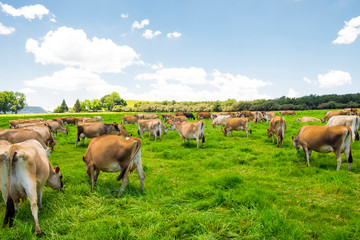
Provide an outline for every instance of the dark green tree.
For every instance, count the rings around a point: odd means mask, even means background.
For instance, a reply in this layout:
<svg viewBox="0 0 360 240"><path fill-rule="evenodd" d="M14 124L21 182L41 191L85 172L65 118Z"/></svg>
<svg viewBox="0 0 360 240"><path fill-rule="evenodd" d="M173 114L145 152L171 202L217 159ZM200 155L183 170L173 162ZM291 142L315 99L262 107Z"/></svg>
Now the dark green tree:
<svg viewBox="0 0 360 240"><path fill-rule="evenodd" d="M78 100L77 98L76 103L75 103L73 108L75 112L80 112L81 110L80 102L79 99Z"/></svg>
<svg viewBox="0 0 360 240"><path fill-rule="evenodd" d="M61 106L60 106L63 111L63 112L67 112L68 111L68 107L65 101L65 99L63 99Z"/></svg>
<svg viewBox="0 0 360 240"><path fill-rule="evenodd" d="M119 93L115 92L110 93L112 94L108 94L104 96L101 99L100 98L101 102L105 108L111 111L112 110L114 106L118 105L125 106L127 105L126 101L120 97Z"/></svg>
<svg viewBox="0 0 360 240"><path fill-rule="evenodd" d="M15 98L15 96L13 92L7 91L2 91L4 92L0 92L0 111L4 113L11 111L11 107L13 102Z"/></svg>
<svg viewBox="0 0 360 240"><path fill-rule="evenodd" d="M19 110L23 109L26 105L26 98L24 94L20 92L15 92L14 97L12 97L12 101L10 109L13 113L17 114Z"/></svg>

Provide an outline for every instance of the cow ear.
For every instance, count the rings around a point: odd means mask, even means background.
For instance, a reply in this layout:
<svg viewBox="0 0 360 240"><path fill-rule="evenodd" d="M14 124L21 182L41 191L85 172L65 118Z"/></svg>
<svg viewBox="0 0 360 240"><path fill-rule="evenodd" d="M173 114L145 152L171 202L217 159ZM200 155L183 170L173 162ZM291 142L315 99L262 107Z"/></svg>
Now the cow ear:
<svg viewBox="0 0 360 240"><path fill-rule="evenodd" d="M83 161L86 162L85 160L85 156L83 156Z"/></svg>
<svg viewBox="0 0 360 240"><path fill-rule="evenodd" d="M292 136L292 140L296 139L294 138L296 137Z"/></svg>
<svg viewBox="0 0 360 240"><path fill-rule="evenodd" d="M56 174L58 174L60 171L60 167L58 166L57 165L54 169Z"/></svg>

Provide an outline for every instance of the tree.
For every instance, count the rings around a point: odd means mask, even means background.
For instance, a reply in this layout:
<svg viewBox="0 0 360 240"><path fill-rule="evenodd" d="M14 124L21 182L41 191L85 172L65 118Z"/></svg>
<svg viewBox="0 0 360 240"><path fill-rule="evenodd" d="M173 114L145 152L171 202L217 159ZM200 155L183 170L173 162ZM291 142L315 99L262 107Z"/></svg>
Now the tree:
<svg viewBox="0 0 360 240"><path fill-rule="evenodd" d="M0 111L6 114L6 112L11 111L11 107L14 100L16 98L13 92L7 91L3 91L5 92L0 92Z"/></svg>
<svg viewBox="0 0 360 240"><path fill-rule="evenodd" d="M77 98L76 103L75 103L73 108L75 112L80 112L81 110L80 102L79 99L78 100Z"/></svg>
<svg viewBox="0 0 360 240"><path fill-rule="evenodd" d="M10 110L16 114L17 114L18 111L22 109L26 106L26 98L24 94L19 92L16 92L13 97L11 105Z"/></svg>
<svg viewBox="0 0 360 240"><path fill-rule="evenodd" d="M67 112L69 110L67 105L65 101L65 99L63 99L61 106L60 106L63 111L63 112Z"/></svg>
<svg viewBox="0 0 360 240"><path fill-rule="evenodd" d="M104 107L111 111L115 105L127 106L125 105L127 105L126 101L121 98L119 94L120 93L114 92L110 93L112 94L108 94L104 96L100 99Z"/></svg>

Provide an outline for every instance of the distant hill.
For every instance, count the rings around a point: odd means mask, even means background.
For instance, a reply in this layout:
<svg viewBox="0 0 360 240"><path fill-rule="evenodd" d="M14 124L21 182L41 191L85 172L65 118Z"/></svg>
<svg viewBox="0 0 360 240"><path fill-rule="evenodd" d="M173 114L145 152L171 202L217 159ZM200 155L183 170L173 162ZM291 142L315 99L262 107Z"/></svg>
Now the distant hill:
<svg viewBox="0 0 360 240"><path fill-rule="evenodd" d="M48 111L47 111L41 107L37 106L28 106L18 112L19 113L24 114L39 113L48 113Z"/></svg>

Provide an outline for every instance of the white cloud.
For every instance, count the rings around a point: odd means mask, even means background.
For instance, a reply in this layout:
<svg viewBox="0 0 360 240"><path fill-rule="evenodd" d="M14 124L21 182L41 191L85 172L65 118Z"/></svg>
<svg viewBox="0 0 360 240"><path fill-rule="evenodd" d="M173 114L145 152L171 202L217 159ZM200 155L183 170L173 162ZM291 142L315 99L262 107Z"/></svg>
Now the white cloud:
<svg viewBox="0 0 360 240"><path fill-rule="evenodd" d="M140 22L136 21L132 24L132 29L141 29L150 24L149 19L145 19L143 20L139 23Z"/></svg>
<svg viewBox="0 0 360 240"><path fill-rule="evenodd" d="M142 87L138 84L136 84L136 88L138 88L138 89Z"/></svg>
<svg viewBox="0 0 360 240"><path fill-rule="evenodd" d="M298 95L300 95L298 91L297 93L294 89L290 88L288 93L287 96L289 98L296 98L300 96Z"/></svg>
<svg viewBox="0 0 360 240"><path fill-rule="evenodd" d="M58 72L54 72L52 76L45 76L37 78L33 80L23 82L29 87L34 87L50 89L56 91L69 91L74 92L79 90L84 89L89 92L96 95L96 97L100 97L111 92L115 91L121 94L127 92L127 89L123 87L109 84L104 80L97 74L85 70L72 68L67 68Z"/></svg>
<svg viewBox="0 0 360 240"><path fill-rule="evenodd" d="M303 77L303 79L306 83L311 84L317 84L315 83L310 79L306 77Z"/></svg>
<svg viewBox="0 0 360 240"><path fill-rule="evenodd" d="M1 22L0 25L0 35L7 35L13 33L15 30L15 28L9 27L4 26Z"/></svg>
<svg viewBox="0 0 360 240"><path fill-rule="evenodd" d="M268 99L271 97L259 93L258 88L264 87L272 84L271 83L256 79L252 79L245 76L235 75L228 73L224 74L216 70L211 74L206 73L204 69L191 67L189 68L166 68L159 70L152 74L146 73L136 76L135 80L156 80L156 82L151 84L151 90L136 95L129 93L125 95L128 99L136 99L162 101L165 100L188 101L199 101L222 100L226 100L230 98L241 100ZM194 86L193 84L202 84L200 88Z"/></svg>
<svg viewBox="0 0 360 240"><path fill-rule="evenodd" d="M159 62L158 63L151 65L151 69L156 70L163 68L163 64Z"/></svg>
<svg viewBox="0 0 360 240"><path fill-rule="evenodd" d="M169 33L168 32L167 37L170 38L179 38L182 34L178 32L174 31L175 32Z"/></svg>
<svg viewBox="0 0 360 240"><path fill-rule="evenodd" d="M26 41L26 51L33 53L35 57L35 61L44 65L53 64L59 64L72 67L76 66L82 69L99 73L107 72L110 73L120 73L125 68L131 65L141 63L137 54L132 48L125 45L121 46L116 44L110 39L100 39L94 36L92 39L88 39L86 34L82 29L77 30L72 28L65 27L61 27L54 31L49 31L42 39L42 43L31 38Z"/></svg>
<svg viewBox="0 0 360 240"><path fill-rule="evenodd" d="M29 94L36 93L36 91L30 88L23 88L18 91L25 94L25 95Z"/></svg>
<svg viewBox="0 0 360 240"><path fill-rule="evenodd" d="M47 8L40 4L31 5L22 7L17 9L10 5L6 4L4 4L0 2L0 4L2 11L10 15L15 17L24 16L26 19L31 20L36 19L34 18L42 19L44 15L48 15L49 14L49 10Z"/></svg>
<svg viewBox="0 0 360 240"><path fill-rule="evenodd" d="M338 37L332 42L335 44L350 44L354 42L360 33L360 16L359 16L355 18L352 18L349 22L345 21L345 25L343 29L341 29L338 33Z"/></svg>
<svg viewBox="0 0 360 240"><path fill-rule="evenodd" d="M340 71L335 71L333 70L323 75L319 74L318 76L319 86L321 88L328 88L340 86L347 84L351 84L352 82L352 78L350 74L346 72Z"/></svg>
<svg viewBox="0 0 360 240"><path fill-rule="evenodd" d="M207 74L204 69L200 68L191 67L189 68L165 68L157 70L156 73L146 73L140 74L135 77L136 80L155 80L163 83L170 80L177 81L178 81L183 84L203 84L207 83L206 76L207 78Z"/></svg>
<svg viewBox="0 0 360 240"><path fill-rule="evenodd" d="M160 33L162 32L158 31L153 32L152 30L148 29L141 35L147 39L151 39L157 36L158 35L162 34Z"/></svg>
<svg viewBox="0 0 360 240"><path fill-rule="evenodd" d="M122 18L128 18L128 14L126 13L127 14L123 13L121 15Z"/></svg>

